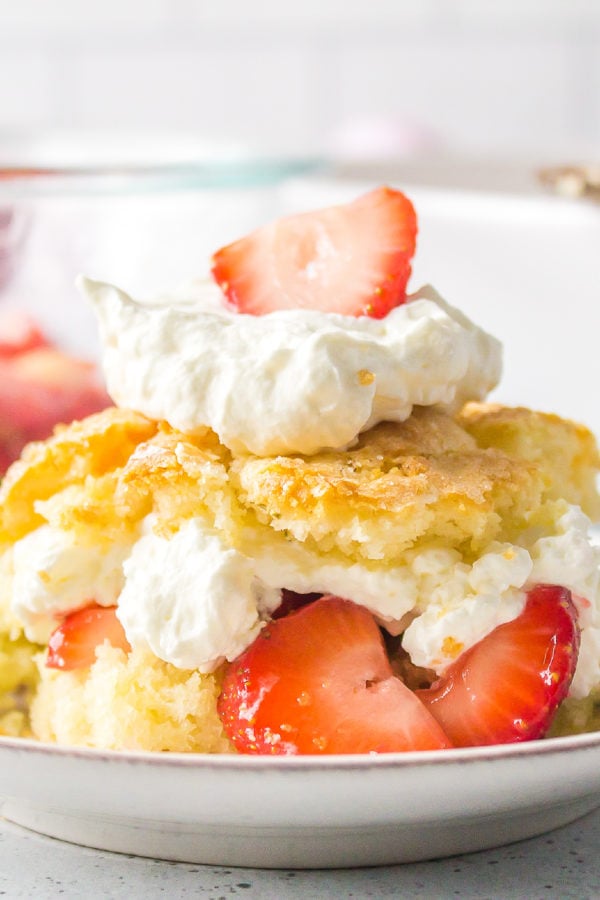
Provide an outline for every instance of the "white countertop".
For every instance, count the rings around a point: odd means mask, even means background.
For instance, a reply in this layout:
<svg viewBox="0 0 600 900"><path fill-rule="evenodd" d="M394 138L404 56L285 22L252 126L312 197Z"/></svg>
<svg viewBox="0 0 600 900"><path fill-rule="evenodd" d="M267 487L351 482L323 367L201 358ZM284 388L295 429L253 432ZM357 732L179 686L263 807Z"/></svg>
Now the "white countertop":
<svg viewBox="0 0 600 900"><path fill-rule="evenodd" d="M145 859L92 850L61 842L26 831L0 820L0 894L12 898L72 898L124 900L191 897L219 900L236 897L245 900L332 900L403 897L419 900L522 898L528 900L547 898L591 900L600 896L600 809L573 824L540 837L488 851L429 862L377 868L340 870L267 870L206 866Z"/></svg>

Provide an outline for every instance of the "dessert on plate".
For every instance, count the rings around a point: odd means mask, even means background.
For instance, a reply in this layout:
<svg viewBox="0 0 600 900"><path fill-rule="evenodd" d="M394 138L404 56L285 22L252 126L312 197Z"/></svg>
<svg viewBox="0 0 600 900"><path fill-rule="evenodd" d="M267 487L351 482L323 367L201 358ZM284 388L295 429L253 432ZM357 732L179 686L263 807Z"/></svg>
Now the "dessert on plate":
<svg viewBox="0 0 600 900"><path fill-rule="evenodd" d="M380 187L350 204L279 220L216 252L210 278L191 283L165 299L140 303L116 287L83 279L82 287L98 313L108 388L115 406L57 430L52 438L28 445L0 487L1 679L5 699L2 729L47 741L101 748L271 755L390 752L515 742L596 728L595 700L600 686L600 552L590 540L589 525L600 509L596 485L598 450L588 429L550 414L485 402L501 374L501 345L428 287L406 293L418 227L412 204L400 191Z"/></svg>

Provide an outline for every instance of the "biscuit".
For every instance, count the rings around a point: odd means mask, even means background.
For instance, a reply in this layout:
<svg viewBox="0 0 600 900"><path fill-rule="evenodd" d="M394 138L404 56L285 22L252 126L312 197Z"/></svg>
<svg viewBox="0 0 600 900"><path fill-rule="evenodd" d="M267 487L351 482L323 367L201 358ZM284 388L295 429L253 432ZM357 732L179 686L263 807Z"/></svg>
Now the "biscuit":
<svg viewBox="0 0 600 900"><path fill-rule="evenodd" d="M231 475L238 489L240 503L255 510L259 520L277 530L284 530L299 541L308 541L323 552L335 548L352 557L392 561L418 542L438 542L474 553L494 539L509 540L526 525L529 514L542 503L544 483L536 465L494 447L480 447L472 436L446 413L430 408L420 408L404 423L384 423L361 435L356 446L342 452L325 452L309 457L238 458L232 462Z"/></svg>
<svg viewBox="0 0 600 900"><path fill-rule="evenodd" d="M220 688L219 674L203 675L193 670L182 670L160 660L148 652L137 650L128 655L108 645L98 648L96 662L89 668L66 672L48 669L39 658L41 679L31 710L32 731L37 738L44 741L99 748L183 752L221 753L232 752L216 711L216 703Z"/></svg>
<svg viewBox="0 0 600 900"><path fill-rule="evenodd" d="M552 414L533 411L522 407L512 408L490 403L468 403L457 417L458 422L477 442L481 448L494 447L509 455L535 464L544 478L545 494L551 499L561 498L578 505L595 521L600 517L600 506L596 481L600 461L595 438L586 427Z"/></svg>
<svg viewBox="0 0 600 900"><path fill-rule="evenodd" d="M152 436L156 430L156 424L140 414L124 409L108 408L102 412L65 426L59 426L50 439L29 444L18 461L11 466L0 487L0 542L14 541L41 524L45 519L37 512L37 504L69 487L86 484L88 479L95 480L123 465L140 442ZM85 499L85 491L80 499Z"/></svg>

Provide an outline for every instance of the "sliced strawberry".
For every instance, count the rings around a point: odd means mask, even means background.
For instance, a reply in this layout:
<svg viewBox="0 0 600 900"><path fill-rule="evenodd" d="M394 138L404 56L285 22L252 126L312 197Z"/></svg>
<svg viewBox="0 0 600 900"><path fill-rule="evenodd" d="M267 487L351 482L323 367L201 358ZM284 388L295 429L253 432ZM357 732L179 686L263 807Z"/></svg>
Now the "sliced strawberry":
<svg viewBox="0 0 600 900"><path fill-rule="evenodd" d="M267 626L244 653L228 667L218 705L219 714L226 731L236 747L242 753L279 755L386 752L445 748L451 746L442 730L413 692L393 675L376 621L368 611L348 600L327 596Z"/></svg>
<svg viewBox="0 0 600 900"><path fill-rule="evenodd" d="M49 641L46 663L47 667L65 670L72 670L92 665L96 658L96 648L106 641L113 646L127 652L131 649L122 625L116 616L116 607L104 607L93 605L69 614L62 623L52 634Z"/></svg>
<svg viewBox="0 0 600 900"><path fill-rule="evenodd" d="M348 204L280 219L221 249L214 255L212 273L228 299L240 312L258 315L285 309L314 309L353 316L368 315L379 319L405 300L407 283L411 270L410 262L415 250L417 226L415 212L411 203L401 192L385 187L381 187Z"/></svg>
<svg viewBox="0 0 600 900"><path fill-rule="evenodd" d="M461 655L432 687L417 693L456 746L482 745L526 741L544 736L561 701L565 698L575 670L579 646L579 634L576 610L569 591L559 586L539 585L529 592L524 610L517 618L496 628L488 635Z"/></svg>

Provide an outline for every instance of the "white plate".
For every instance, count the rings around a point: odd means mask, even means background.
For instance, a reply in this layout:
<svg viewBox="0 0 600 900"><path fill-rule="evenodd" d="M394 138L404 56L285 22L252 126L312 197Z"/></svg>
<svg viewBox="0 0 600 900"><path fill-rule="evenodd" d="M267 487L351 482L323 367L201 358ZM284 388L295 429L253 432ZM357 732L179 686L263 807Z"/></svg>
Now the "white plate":
<svg viewBox="0 0 600 900"><path fill-rule="evenodd" d="M15 823L50 836L101 849L153 857L206 864L294 868L379 865L421 860L480 850L533 836L568 823L600 805L600 733L499 747L374 756L270 758L103 752L56 747L15 739L0 739L0 792L3 815Z"/></svg>

